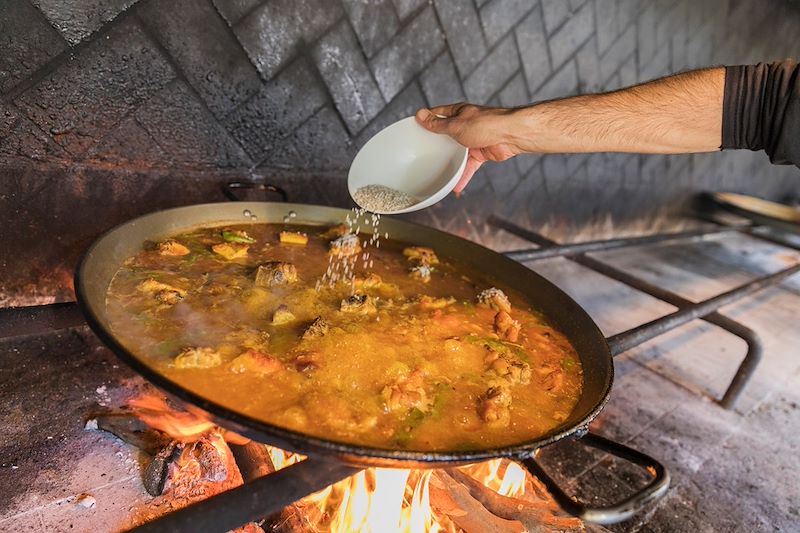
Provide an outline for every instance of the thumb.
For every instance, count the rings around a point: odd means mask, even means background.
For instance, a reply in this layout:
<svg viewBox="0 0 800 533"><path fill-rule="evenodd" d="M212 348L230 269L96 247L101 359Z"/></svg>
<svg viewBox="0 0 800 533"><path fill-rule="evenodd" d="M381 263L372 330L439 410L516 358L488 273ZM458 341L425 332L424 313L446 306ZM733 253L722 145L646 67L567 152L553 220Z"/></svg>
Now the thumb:
<svg viewBox="0 0 800 533"><path fill-rule="evenodd" d="M449 124L448 123L450 118L435 114L428 109L424 108L418 110L415 116L416 119L419 124L428 130L437 133L447 133Z"/></svg>

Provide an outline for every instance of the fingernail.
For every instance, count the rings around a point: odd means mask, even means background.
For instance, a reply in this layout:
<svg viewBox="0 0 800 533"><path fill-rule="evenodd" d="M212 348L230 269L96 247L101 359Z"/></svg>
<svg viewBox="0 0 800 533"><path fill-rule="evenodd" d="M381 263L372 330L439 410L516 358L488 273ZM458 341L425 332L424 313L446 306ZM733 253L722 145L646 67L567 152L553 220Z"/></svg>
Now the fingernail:
<svg viewBox="0 0 800 533"><path fill-rule="evenodd" d="M447 116L439 114L433 114L438 118L443 119L448 118Z"/></svg>

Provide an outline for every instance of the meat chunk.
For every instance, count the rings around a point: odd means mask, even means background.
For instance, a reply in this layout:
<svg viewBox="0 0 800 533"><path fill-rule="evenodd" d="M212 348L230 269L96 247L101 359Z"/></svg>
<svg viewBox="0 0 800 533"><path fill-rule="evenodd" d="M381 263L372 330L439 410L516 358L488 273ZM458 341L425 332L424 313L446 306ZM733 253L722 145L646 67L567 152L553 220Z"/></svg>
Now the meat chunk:
<svg viewBox="0 0 800 533"><path fill-rule="evenodd" d="M325 239L335 239L343 236L351 232L349 228L346 224L341 224L331 227L320 236Z"/></svg>
<svg viewBox="0 0 800 533"><path fill-rule="evenodd" d="M478 407L478 413L483 421L492 426L504 427L509 425L510 421L510 415L511 395L507 388L502 386L495 386L489 388L484 395L479 398Z"/></svg>
<svg viewBox="0 0 800 533"><path fill-rule="evenodd" d="M415 408L421 411L426 412L430 410L433 403L433 399L427 392L425 386L425 373L421 370L417 369L412 372L406 377L400 379L394 383L386 386L382 390L381 395L385 403L385 407L386 411L405 411Z"/></svg>
<svg viewBox="0 0 800 533"><path fill-rule="evenodd" d="M216 367L222 365L222 358L220 353L212 348L208 347L190 347L183 350L174 360L174 367L182 369L199 369Z"/></svg>
<svg viewBox="0 0 800 533"><path fill-rule="evenodd" d="M481 292L478 296L478 304L492 309L498 312L503 311L507 313L511 313L511 305L509 299L502 290L492 287Z"/></svg>
<svg viewBox="0 0 800 533"><path fill-rule="evenodd" d="M320 355L318 352L310 351L301 351L292 360L294 367L297 371L305 374L310 373L320 367Z"/></svg>
<svg viewBox="0 0 800 533"><path fill-rule="evenodd" d="M330 250L329 250L332 255L339 256L351 256L360 253L362 249L360 241L356 235L352 234L346 234L330 242Z"/></svg>
<svg viewBox="0 0 800 533"><path fill-rule="evenodd" d="M562 388L564 384L564 370L559 366L546 364L535 369L540 383L544 386L546 390L553 392Z"/></svg>
<svg viewBox="0 0 800 533"><path fill-rule="evenodd" d="M295 321L295 316L289 309L287 305L281 304L275 311L272 318L272 325L282 325Z"/></svg>
<svg viewBox="0 0 800 533"><path fill-rule="evenodd" d="M329 326L326 320L323 317L319 316L307 327L302 336L303 339L309 339L321 337L325 335L329 331Z"/></svg>
<svg viewBox="0 0 800 533"><path fill-rule="evenodd" d="M340 302L340 311L350 313L360 314L365 315L377 313L377 310L374 299L367 295L359 294L355 294Z"/></svg>
<svg viewBox="0 0 800 533"><path fill-rule="evenodd" d="M357 289L362 289L366 290L380 288L383 284L383 280L378 274L371 273L364 277L356 277L353 281L354 287Z"/></svg>
<svg viewBox="0 0 800 533"><path fill-rule="evenodd" d="M306 245L308 242L308 237L305 233L286 231L281 231L279 234L279 241L282 243L289 244Z"/></svg>
<svg viewBox="0 0 800 533"><path fill-rule="evenodd" d="M249 349L233 359L229 365L230 370L235 373L249 373L263 375L271 374L280 370L283 366L280 360L270 356L263 352L253 349Z"/></svg>
<svg viewBox="0 0 800 533"><path fill-rule="evenodd" d="M423 282L424 283L428 283L431 278L432 269L426 264L422 264L414 266L410 269L409 273L409 277Z"/></svg>
<svg viewBox="0 0 800 533"><path fill-rule="evenodd" d="M255 283L257 286L270 287L286 284L294 283L298 279L296 267L290 263L276 261L272 261L259 266L256 272Z"/></svg>
<svg viewBox="0 0 800 533"><path fill-rule="evenodd" d="M186 295L186 291L168 284L157 281L154 279L150 278L138 284L137 289L142 292L149 294L159 302L168 305L174 305L181 301Z"/></svg>
<svg viewBox="0 0 800 533"><path fill-rule="evenodd" d="M526 384L530 383L531 375L531 369L530 365L524 362L516 360L506 355L490 350L489 350L484 360L487 367L487 371L495 376L503 382L509 385Z"/></svg>
<svg viewBox="0 0 800 533"><path fill-rule="evenodd" d="M163 256L184 256L189 254L190 252L189 248L173 240L168 240L158 244L159 254Z"/></svg>
<svg viewBox="0 0 800 533"><path fill-rule="evenodd" d="M228 260L230 260L247 257L249 246L245 244L231 243L226 242L214 245L211 247L213 252L223 257Z"/></svg>
<svg viewBox="0 0 800 533"><path fill-rule="evenodd" d="M415 299L415 303L417 303L421 309L432 310L442 309L451 305L457 301L452 297L444 297L438 298L427 295L420 295Z"/></svg>
<svg viewBox="0 0 800 533"><path fill-rule="evenodd" d="M519 322L515 320L505 311L500 311L495 315L494 324L494 330L500 337L512 342L517 342L519 335L521 326Z"/></svg>
<svg viewBox="0 0 800 533"><path fill-rule="evenodd" d="M439 260L433 249L426 247L408 247L403 250L403 255L413 262L423 265L434 265L439 264Z"/></svg>

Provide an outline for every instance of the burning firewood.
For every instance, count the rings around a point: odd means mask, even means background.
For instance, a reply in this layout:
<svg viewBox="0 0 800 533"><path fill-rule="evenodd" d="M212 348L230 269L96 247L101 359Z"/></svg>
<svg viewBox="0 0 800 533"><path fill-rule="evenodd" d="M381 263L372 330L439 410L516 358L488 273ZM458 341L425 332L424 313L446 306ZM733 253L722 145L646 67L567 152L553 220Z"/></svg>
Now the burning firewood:
<svg viewBox="0 0 800 533"><path fill-rule="evenodd" d="M467 488L454 480L448 473L442 470L438 470L431 476L430 487L431 505L436 511L449 517L457 527L467 533L521 533L527 530L520 521L508 520L494 515L472 496Z"/></svg>
<svg viewBox="0 0 800 533"><path fill-rule="evenodd" d="M547 532L555 528L566 531L582 531L583 522L576 518L560 516L558 508L550 499L533 502L524 499L502 496L459 469L451 469L446 473L454 480L466 488L471 496L479 502L491 513L501 518L519 521L530 533Z"/></svg>

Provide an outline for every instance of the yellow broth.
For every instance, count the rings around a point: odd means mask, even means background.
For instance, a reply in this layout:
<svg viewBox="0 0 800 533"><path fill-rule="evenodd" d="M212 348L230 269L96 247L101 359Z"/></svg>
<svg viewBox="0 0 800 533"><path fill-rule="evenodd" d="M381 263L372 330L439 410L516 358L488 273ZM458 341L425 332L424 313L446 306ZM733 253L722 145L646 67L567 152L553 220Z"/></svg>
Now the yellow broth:
<svg viewBox="0 0 800 533"><path fill-rule="evenodd" d="M356 270L357 284L343 282L315 289L330 263L330 238L322 236L328 228L259 224L225 227L227 237L243 230L252 241L242 257L227 260L211 248L224 243L223 228L206 228L172 237L184 255L165 255L158 243L149 243L117 272L107 293L107 308L113 330L132 353L177 384L226 407L268 423L326 439L391 449L436 450L467 450L509 445L542 436L565 420L577 402L584 382L579 358L566 338L506 288L513 307L509 313L519 330L514 343L494 325L498 311L476 301L477 294L492 286L485 277L443 257L433 266L429 282L408 275L415 262L403 255L405 244L381 238L380 248L368 247L373 265L366 271L359 256ZM298 280L269 287L255 285L257 266L274 260L293 264ZM355 293L368 296L374 313L342 311L343 302ZM306 245L279 242L278 233L284 230L308 234ZM326 322L327 331L317 336L304 333L318 316ZM285 310L294 316L285 323L274 323Z"/></svg>

